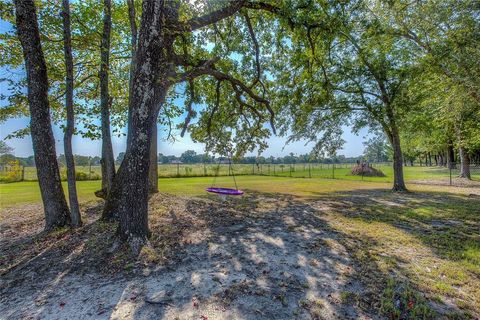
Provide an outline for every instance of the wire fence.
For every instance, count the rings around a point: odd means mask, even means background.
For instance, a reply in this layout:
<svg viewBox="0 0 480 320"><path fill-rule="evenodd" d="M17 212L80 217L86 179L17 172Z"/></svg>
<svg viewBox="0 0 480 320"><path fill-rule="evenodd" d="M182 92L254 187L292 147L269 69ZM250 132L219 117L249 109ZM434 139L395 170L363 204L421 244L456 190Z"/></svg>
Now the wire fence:
<svg viewBox="0 0 480 320"><path fill-rule="evenodd" d="M380 163L344 163L326 164L322 163L262 164L235 164L231 166L227 163L216 164L212 163L186 164L181 163L173 164L158 164L158 178L206 177L239 175L256 175L278 177L338 179L383 182L393 182L393 167L391 162L382 162ZM480 163L472 163L463 170L461 164L451 163L447 166L430 166L423 163L411 164L403 167L405 179L407 183L472 187L480 187ZM1 165L0 170L0 181L5 182L28 181L37 181L36 167L25 167L17 165ZM101 180L101 166L76 166L76 180ZM61 179L66 181L66 170L62 166L61 171ZM461 177L463 175L471 178Z"/></svg>

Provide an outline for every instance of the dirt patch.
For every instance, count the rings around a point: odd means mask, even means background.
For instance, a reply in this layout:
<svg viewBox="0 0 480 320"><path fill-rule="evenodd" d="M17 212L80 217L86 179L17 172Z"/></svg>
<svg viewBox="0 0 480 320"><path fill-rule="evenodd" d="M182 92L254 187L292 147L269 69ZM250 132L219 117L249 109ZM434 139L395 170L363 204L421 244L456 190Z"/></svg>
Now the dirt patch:
<svg viewBox="0 0 480 320"><path fill-rule="evenodd" d="M372 229L370 233L362 231L378 218L377 208L400 209L427 200L434 204L431 196L405 194L394 197L390 191L371 190L307 200L284 195L248 193L244 197L221 201L218 197L198 198L157 194L151 198L149 222L152 233L149 246L145 247L136 261L123 246L113 251L115 225L98 222L102 206L98 203L83 207L85 226L74 231L63 230L47 235L43 234L41 210L37 205L0 212L0 249L1 253L0 315L7 319L271 319L378 319L385 308L382 294L391 287L393 302L410 309L411 298L407 289L398 291L396 282L389 287L386 280L389 276L402 281L400 269L407 265L408 256L413 256L421 262L432 251L425 249L408 252L409 247L395 247L395 236L390 249L373 237L379 231ZM413 216L411 212L400 224L392 213L391 222L399 233L411 232L423 225L416 223L407 224ZM454 219L434 219L427 226L438 229L456 226L459 222ZM382 262L395 267L383 269ZM443 308L449 313L454 306Z"/></svg>
<svg viewBox="0 0 480 320"><path fill-rule="evenodd" d="M162 194L151 198L150 221L152 232L151 246L145 248L138 261L130 260L121 249L117 255L108 252L114 230L94 220L99 214L98 208L90 211L91 217L81 229L47 236L41 234L41 218L36 207L24 208L30 213L19 220L13 218L1 221L1 249L8 257L2 261L2 281L0 314L9 319L63 319L71 317L125 319L142 318L189 319L289 319L293 317L330 319L367 317L371 312L370 307L341 303L339 297L343 291L361 293L362 287L358 282L350 279L352 261L344 246L338 242L336 233L306 205L286 197L272 201L263 197L250 197L219 203L216 198L206 199L174 197ZM17 230L17 226L30 226ZM15 216L13 211L6 216Z"/></svg>
<svg viewBox="0 0 480 320"><path fill-rule="evenodd" d="M469 180L464 178L452 177L451 184L449 178L439 179L431 179L411 180L407 181L410 183L425 185L451 186L467 188L472 188L475 193L480 193L480 181L473 180Z"/></svg>

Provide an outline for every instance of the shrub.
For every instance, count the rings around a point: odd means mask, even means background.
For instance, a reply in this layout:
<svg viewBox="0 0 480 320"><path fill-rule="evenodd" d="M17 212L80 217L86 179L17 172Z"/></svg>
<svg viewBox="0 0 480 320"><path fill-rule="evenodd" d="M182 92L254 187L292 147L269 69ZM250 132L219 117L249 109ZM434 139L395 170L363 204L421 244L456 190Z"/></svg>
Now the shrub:
<svg viewBox="0 0 480 320"><path fill-rule="evenodd" d="M76 171L75 173L75 177L76 181L98 180L102 179L101 178L101 176L97 173L93 171L90 172L90 175L88 172L80 171ZM66 171L65 169L61 171L61 180L63 181L67 181L67 176Z"/></svg>
<svg viewBox="0 0 480 320"><path fill-rule="evenodd" d="M8 167L8 171L5 171L1 173L0 177L0 181L3 182L17 182L22 180L22 168L18 160L11 160L13 161L9 161L6 165Z"/></svg>

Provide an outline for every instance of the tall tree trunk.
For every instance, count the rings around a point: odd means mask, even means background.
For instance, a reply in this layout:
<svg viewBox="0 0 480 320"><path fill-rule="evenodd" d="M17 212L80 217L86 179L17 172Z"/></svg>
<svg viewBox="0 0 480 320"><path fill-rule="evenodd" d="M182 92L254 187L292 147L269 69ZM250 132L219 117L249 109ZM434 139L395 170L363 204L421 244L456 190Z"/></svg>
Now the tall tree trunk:
<svg viewBox="0 0 480 320"><path fill-rule="evenodd" d="M64 50L66 70L66 97L65 104L67 117L64 140L65 158L67 170L67 178L69 199L71 220L73 227L78 227L82 224L77 194L74 158L72 148L72 138L74 131L75 122L74 121L73 98L73 62L71 40L70 8L69 4L69 0L62 0L63 12L62 11L63 18Z"/></svg>
<svg viewBox="0 0 480 320"><path fill-rule="evenodd" d="M102 158L101 162L102 174L102 187L103 195L106 196L110 192L114 177L115 177L115 164L110 128L110 110L112 101L109 92L109 66L111 27L111 0L104 0L103 32L101 42L101 63L99 75L100 79L100 100L101 116L102 138Z"/></svg>
<svg viewBox="0 0 480 320"><path fill-rule="evenodd" d="M27 93L31 118L30 127L38 179L44 208L46 224L44 229L49 230L71 224L69 211L61 183L58 164L56 156L55 143L51 125L50 112L48 97L48 83L47 70L41 45L35 5L33 0L15 0L16 20L17 33L22 47L27 77Z"/></svg>
<svg viewBox="0 0 480 320"><path fill-rule="evenodd" d="M132 92L134 75L136 63L136 52L138 33L136 21L136 13L134 0L127 0L129 20L130 24L131 38L131 60L130 64L129 87L129 105L132 96ZM128 124L132 123L131 122L131 108L129 108L128 113ZM129 144L129 140L127 140L127 145Z"/></svg>
<svg viewBox="0 0 480 320"><path fill-rule="evenodd" d="M401 148L400 137L398 129L391 106L387 106L387 117L389 121L389 127L387 132L393 151L393 166L394 174L393 191L407 191L404 179L403 170L403 157Z"/></svg>
<svg viewBox="0 0 480 320"><path fill-rule="evenodd" d="M158 193L158 163L157 156L158 158L157 152L158 148L157 147L157 122L155 118L155 122L152 128L152 137L150 147L150 156L149 179L149 193Z"/></svg>
<svg viewBox="0 0 480 320"><path fill-rule="evenodd" d="M470 159L469 155L467 151L464 147L460 146L459 149L459 155L461 164L459 177L461 178L465 178L469 180L471 179L470 166Z"/></svg>
<svg viewBox="0 0 480 320"><path fill-rule="evenodd" d="M136 61L135 53L136 51L138 33L136 21L136 13L134 0L127 0L128 9L130 26L131 36L131 50L132 58L130 66L129 96L129 98L132 94L132 86ZM149 169L149 193L158 193L158 182L157 149L157 126L155 125L152 132L152 137L150 149L150 159L151 165ZM129 114L128 118L130 123L131 114L131 110L129 107Z"/></svg>
<svg viewBox="0 0 480 320"><path fill-rule="evenodd" d="M391 140L393 151L393 157L394 181L392 191L406 191L407 189L404 181L402 153L400 143L400 138L397 131L395 129L393 134L392 132L392 142Z"/></svg>
<svg viewBox="0 0 480 320"><path fill-rule="evenodd" d="M455 161L455 157L453 145L453 142L450 141L447 147L447 167L450 169L454 169L456 168Z"/></svg>
<svg viewBox="0 0 480 320"><path fill-rule="evenodd" d="M457 138L457 142L459 146L459 149L460 168L459 178L464 178L469 180L471 179L470 168L470 158L468 152L464 146L464 140L462 134L461 125L462 127L462 119L461 117L455 121L455 130Z"/></svg>
<svg viewBox="0 0 480 320"><path fill-rule="evenodd" d="M121 239L128 242L132 251L138 253L147 240L149 234L148 223L148 177L150 162L150 149L153 127L156 123L159 107L159 101L163 101L170 85L167 75L171 72L172 65L168 62L164 52L172 49L173 38L165 42L162 26L165 5L163 1L145 0L143 4L142 19L136 53L136 63L129 106L130 110L130 119L125 157L116 176L103 213L103 218L119 217L118 235Z"/></svg>

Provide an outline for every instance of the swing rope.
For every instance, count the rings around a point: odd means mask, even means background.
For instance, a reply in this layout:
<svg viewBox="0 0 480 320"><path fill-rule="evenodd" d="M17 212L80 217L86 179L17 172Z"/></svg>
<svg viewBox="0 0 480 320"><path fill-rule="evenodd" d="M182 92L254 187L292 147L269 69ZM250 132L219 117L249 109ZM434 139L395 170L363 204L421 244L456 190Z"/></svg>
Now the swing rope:
<svg viewBox="0 0 480 320"><path fill-rule="evenodd" d="M232 176L235 186L235 190L239 191L238 190L238 186L236 181L236 177L235 177L233 165L231 159L231 157L228 158L229 162L229 172L231 172ZM219 159L216 171L214 177L211 187L215 187L216 181L220 171L221 160Z"/></svg>
<svg viewBox="0 0 480 320"><path fill-rule="evenodd" d="M238 190L238 188L234 172L233 166L231 160L231 156L229 159L229 166L233 179L235 185L235 189Z"/></svg>

